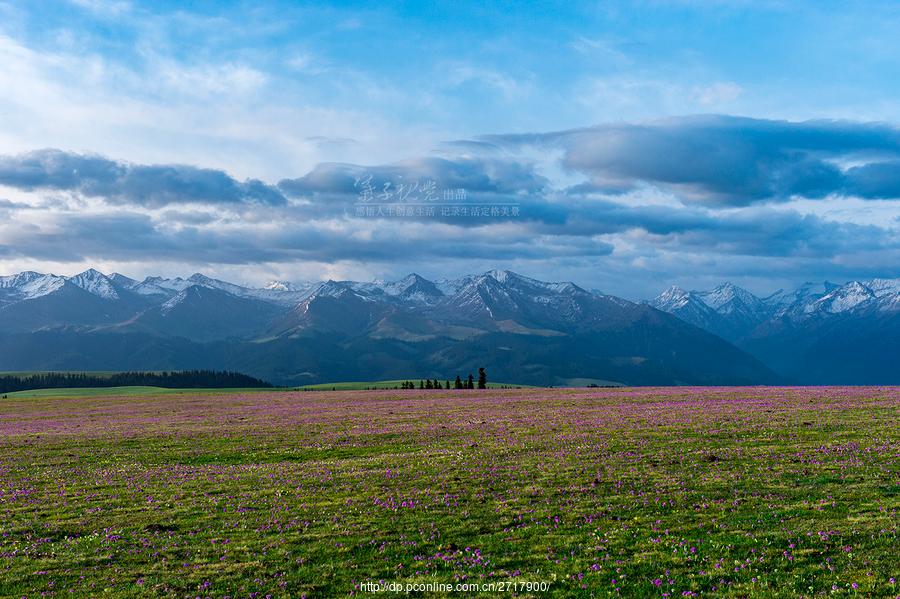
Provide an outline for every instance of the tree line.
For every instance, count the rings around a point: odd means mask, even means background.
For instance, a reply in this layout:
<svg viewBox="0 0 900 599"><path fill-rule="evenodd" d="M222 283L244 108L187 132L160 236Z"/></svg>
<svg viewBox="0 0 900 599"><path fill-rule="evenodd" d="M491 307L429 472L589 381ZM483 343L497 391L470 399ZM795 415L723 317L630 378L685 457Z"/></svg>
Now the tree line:
<svg viewBox="0 0 900 599"><path fill-rule="evenodd" d="M107 375L84 373L50 372L25 375L0 375L0 393L37 389L56 388L77 388L139 386L151 386L169 388L272 388L272 384L260 379L236 372L205 370L188 370L184 371L144 372L139 371L114 373Z"/></svg>
<svg viewBox="0 0 900 599"><path fill-rule="evenodd" d="M477 383L471 372L464 381L458 374L456 377L452 387L454 389L487 389L487 376L484 368L479 368ZM445 380L443 387L439 379L421 379L417 386L415 382L407 380L400 384L400 389L451 389L451 381Z"/></svg>

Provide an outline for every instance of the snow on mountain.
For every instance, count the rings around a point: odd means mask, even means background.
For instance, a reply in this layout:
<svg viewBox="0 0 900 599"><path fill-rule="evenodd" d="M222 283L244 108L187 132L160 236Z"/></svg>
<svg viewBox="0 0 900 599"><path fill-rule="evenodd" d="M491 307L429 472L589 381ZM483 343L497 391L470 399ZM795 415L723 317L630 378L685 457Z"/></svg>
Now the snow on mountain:
<svg viewBox="0 0 900 599"><path fill-rule="evenodd" d="M674 315L689 323L716 334L727 337L731 336L731 328L724 318L714 308L707 304L697 292L690 292L673 285L652 300L647 303L657 309Z"/></svg>
<svg viewBox="0 0 900 599"><path fill-rule="evenodd" d="M415 273L413 273L397 281L388 282L380 281L375 281L374 284L382 288L387 295L394 297L400 295L408 289L422 282L428 283L430 282Z"/></svg>
<svg viewBox="0 0 900 599"><path fill-rule="evenodd" d="M92 294L107 300L115 300L119 299L119 295L110 279L105 275L94 269L89 269L72 277L68 278L68 281L77 286Z"/></svg>
<svg viewBox="0 0 900 599"><path fill-rule="evenodd" d="M469 286L473 285L483 285L487 282L497 283L503 289L534 296L538 302L542 296L554 295L578 292L583 293L589 293L570 282L546 282L530 278L508 270L500 270L494 269L478 275L471 275L453 280L440 280L434 285L445 295L451 296L459 293Z"/></svg>
<svg viewBox="0 0 900 599"><path fill-rule="evenodd" d="M309 291L304 293L300 302L296 304L296 311L305 312L312 303L319 299L325 298L344 299L350 299L354 301L375 302L386 299L384 292L375 283L364 283L349 281L335 281L330 279L315 286Z"/></svg>
<svg viewBox="0 0 900 599"><path fill-rule="evenodd" d="M200 273L196 273L187 278L175 278L149 277L131 288L134 292L149 296L155 295L170 298L192 286L196 286L220 290L235 296L247 299L256 299L280 305L294 305L303 300L314 287L312 283L303 285L284 282L272 282L259 289L235 284L209 277Z"/></svg>
<svg viewBox="0 0 900 599"><path fill-rule="evenodd" d="M875 297L880 298L890 295L900 294L900 279L883 279L877 278L870 281L866 282L866 286L874 293Z"/></svg>
<svg viewBox="0 0 900 599"><path fill-rule="evenodd" d="M842 285L826 282L822 284L806 283L793 292L778 291L764 301L775 308L774 316L778 317L788 315L794 318L809 318L824 314L844 314L872 309L884 311L896 310L900 303L900 279L873 279L869 281L852 281Z"/></svg>
<svg viewBox="0 0 900 599"><path fill-rule="evenodd" d="M313 283L309 283L304 285L295 285L296 289L286 291L267 289L251 289L245 297L250 297L275 304L288 306L294 305L308 297L310 293L314 291L317 286Z"/></svg>
<svg viewBox="0 0 900 599"><path fill-rule="evenodd" d="M264 285L261 289L266 291L283 292L294 292L300 290L297 286L292 283L285 281L270 281Z"/></svg>
<svg viewBox="0 0 900 599"><path fill-rule="evenodd" d="M48 274L42 274L31 271L27 271L13 275L0 277L0 289L6 289L16 300L25 300L32 299L46 295L55 291L62 287L66 281L64 277Z"/></svg>
<svg viewBox="0 0 900 599"><path fill-rule="evenodd" d="M895 312L900 311L900 291L889 295L883 296L879 298L879 310L883 312Z"/></svg>
<svg viewBox="0 0 900 599"><path fill-rule="evenodd" d="M209 277L200 273L195 273L186 279L189 282L204 287L222 290L237 296L242 297L252 294L252 290L248 288Z"/></svg>
<svg viewBox="0 0 900 599"><path fill-rule="evenodd" d="M424 278L417 274L413 273L398 281L386 283L382 284L381 288L388 296L415 303L431 305L436 303L441 300L444 296L443 292L437 287L435 283Z"/></svg>
<svg viewBox="0 0 900 599"><path fill-rule="evenodd" d="M700 292L695 292L702 301L715 310L720 313L726 313L737 310L755 312L763 309L764 305L760 299L745 289L736 286L730 283L724 283L710 291Z"/></svg>
<svg viewBox="0 0 900 599"><path fill-rule="evenodd" d="M31 271L26 271L17 274L6 276L0 276L0 289L17 289L34 281L51 275L45 275Z"/></svg>
<svg viewBox="0 0 900 599"><path fill-rule="evenodd" d="M748 291L729 283L724 283L709 291L688 291L676 286L672 286L647 303L658 309L675 314L685 315L690 313L690 317L685 319L699 326L701 322L709 322L711 312L726 318L740 319L745 327L753 321L761 319L767 316L769 309L763 301Z"/></svg>
<svg viewBox="0 0 900 599"><path fill-rule="evenodd" d="M228 308L222 305L224 301L232 306L236 301L246 306L247 300L227 291L211 285L204 285L199 282L195 282L162 304L159 311L161 315L168 316L177 308L183 304L192 304L195 311L199 305L203 311L216 311L216 308ZM214 314L203 314L207 317L214 317Z"/></svg>
<svg viewBox="0 0 900 599"><path fill-rule="evenodd" d="M461 278L451 279L443 278L439 279L434 282L437 289L445 296L453 296L472 279L472 276L466 276Z"/></svg>
<svg viewBox="0 0 900 599"><path fill-rule="evenodd" d="M443 312L470 319L474 322L487 318L496 321L505 321L547 331L570 330L599 325L605 322L619 309L635 307L632 303L622 299L591 293L570 282L544 282L509 271L494 270L451 281L441 281L439 285L447 295L438 305Z"/></svg>
<svg viewBox="0 0 900 599"><path fill-rule="evenodd" d="M833 314L847 312L855 308L872 300L876 297L872 290L865 285L859 282L853 281L832 291L824 296L806 306L805 313L813 313L821 310Z"/></svg>
<svg viewBox="0 0 900 599"><path fill-rule="evenodd" d="M0 277L0 289L7 290L7 295L11 295L12 299L20 301L33 299L47 295L61 289L67 282L105 300L119 300L119 294L116 287L126 288L136 282L121 275L117 275L119 283L95 269L89 269L71 277L66 277L49 274L44 274L28 271L9 276Z"/></svg>
<svg viewBox="0 0 900 599"><path fill-rule="evenodd" d="M681 309L685 307L692 302L693 298L691 294L677 286L673 285L648 302L649 304L658 309L669 312Z"/></svg>
<svg viewBox="0 0 900 599"><path fill-rule="evenodd" d="M413 308L437 308L477 318L513 319L535 317L542 309L559 321L579 319L585 297L604 298L624 306L631 303L596 291L588 292L570 282L543 282L506 270L494 270L458 278L432 281L414 273L395 281L383 282L328 281L319 283L270 282L260 288L238 285L196 273L187 278L148 277L139 282L117 273L107 276L93 268L71 277L65 277L28 271L0 278L0 299L4 305L43 296L57 291L68 282L100 298L110 301L123 299L122 294L136 293L161 306L192 286L219 290L239 298L260 300L280 306L291 307L316 297L341 297L348 293L368 302L378 302ZM766 320L786 317L798 321L826 314L849 314L867 310L894 311L900 309L900 279L882 279L836 285L832 283L806 283L793 290L780 290L763 299L731 283L725 283L707 291L687 291L674 285L646 303L727 338L738 339Z"/></svg>
<svg viewBox="0 0 900 599"><path fill-rule="evenodd" d="M449 308L467 313L472 317L486 316L490 318L508 318L508 313L516 308L515 302L505 287L495 278L489 274L468 278L467 282L458 289L449 300Z"/></svg>
<svg viewBox="0 0 900 599"><path fill-rule="evenodd" d="M790 312L799 306L803 306L824 296L829 290L834 288L834 285L827 283L820 283L806 282L795 290L787 290L781 289L763 299L764 303L770 306L778 313L785 313Z"/></svg>
<svg viewBox="0 0 900 599"><path fill-rule="evenodd" d="M544 282L529 278L507 270L492 270L476 275L469 275L454 279L442 279L431 281L415 273L393 282L375 281L371 283L350 283L352 290L376 300L381 294L393 300L423 305L445 305L464 307L475 306L477 311L491 313L490 304L505 303L514 304L510 294L515 294L519 300L527 296L535 303L547 303L555 296L576 293L589 293L570 282Z"/></svg>
<svg viewBox="0 0 900 599"><path fill-rule="evenodd" d="M805 284L790 296L794 301L788 303L777 314L791 313L797 317L807 318L825 314L845 314L869 310L890 311L897 310L900 305L900 279L874 279L869 281L852 281L842 285L827 283L820 285Z"/></svg>
<svg viewBox="0 0 900 599"><path fill-rule="evenodd" d="M569 292L580 288L569 282L545 282L523 276L508 270L492 270L485 273L481 276L490 277L506 287L527 291L542 290L552 293L558 293Z"/></svg>
<svg viewBox="0 0 900 599"><path fill-rule="evenodd" d="M147 277L141 282L132 288L133 291L142 295L156 295L171 296L178 293L191 286L191 282L179 277L175 278L167 278L156 276L151 277Z"/></svg>
<svg viewBox="0 0 900 599"><path fill-rule="evenodd" d="M270 284L262 288L254 288L235 284L205 276L200 273L196 273L187 279L188 282L204 287L221 290L235 296L247 299L255 299L282 305L295 305L307 297L315 288L315 284L307 284L303 286L291 284L282 284L273 288Z"/></svg>
<svg viewBox="0 0 900 599"><path fill-rule="evenodd" d="M727 282L709 291L685 291L677 287L671 287L647 303L659 309L669 312L695 325L727 338L738 339L763 323L787 319L797 326L805 320L840 314L857 314L861 316L867 311L890 312L900 310L900 279L874 279L866 282L852 281L842 285L827 282L821 283L805 283L794 290L780 290L763 299ZM715 312L719 318L711 318L700 306L700 302Z"/></svg>
<svg viewBox="0 0 900 599"><path fill-rule="evenodd" d="M167 315L179 305L184 302L187 301L191 294L197 294L201 286L195 285L186 288L163 303L160 307L160 313L163 315Z"/></svg>
<svg viewBox="0 0 900 599"><path fill-rule="evenodd" d="M122 288L129 289L129 290L138 285L138 281L137 281L119 273L113 273L107 277L114 285Z"/></svg>
<svg viewBox="0 0 900 599"><path fill-rule="evenodd" d="M341 297L348 294L355 293L356 290L351 282L342 282L331 280L329 280L319 285L309 297Z"/></svg>

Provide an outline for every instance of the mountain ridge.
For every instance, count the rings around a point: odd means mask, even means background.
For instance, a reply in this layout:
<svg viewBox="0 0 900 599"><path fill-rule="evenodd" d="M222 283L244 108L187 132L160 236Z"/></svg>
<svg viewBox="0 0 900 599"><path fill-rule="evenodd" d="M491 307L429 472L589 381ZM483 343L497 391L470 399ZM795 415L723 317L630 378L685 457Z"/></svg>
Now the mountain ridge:
<svg viewBox="0 0 900 599"><path fill-rule="evenodd" d="M1 279L0 336L14 337L22 352L4 357L6 368L95 367L100 364L137 367L128 361L144 360L143 368L203 368L214 355L225 361L220 367L237 369L278 382L309 383L365 375L369 378L402 377L412 372L442 377L486 365L495 377L531 384L556 385L571 379L615 380L624 384L750 384L779 381L778 377L758 361L718 337L653 308L616 297L587 291L572 282L544 282L505 270L494 270L449 280L431 281L415 273L393 282L324 281L319 283L284 282L257 290L196 273L186 278L147 277L141 281L90 269L73 277L33 274ZM25 352L40 337L53 351Z"/></svg>
<svg viewBox="0 0 900 599"><path fill-rule="evenodd" d="M900 280L876 278L864 281L806 283L792 291L780 290L762 299L738 287L729 310L720 309L727 304L706 301L725 285L710 291L688 291L667 289L647 303L728 340L753 355L784 376L805 383L900 383L900 374L895 366L900 358Z"/></svg>
<svg viewBox="0 0 900 599"><path fill-rule="evenodd" d="M91 335L135 335L163 339L181 339L190 344L232 343L243 357L258 353L247 344L296 353L296 361L284 367L289 379L309 371L308 379L319 383L325 372L340 374L332 366L296 348L305 344L328 345L331 359L371 364L371 375L384 378L377 368L409 368L398 377L426 367L443 377L454 361L493 360L521 370L524 383L552 384L571 378L593 378L643 384L651 380L667 384L793 381L891 382L889 363L896 355L890 334L900 321L900 279L885 279L801 285L798 289L760 297L728 281L709 290L687 291L674 285L647 302L637 302L585 289L572 282L547 282L499 269L435 282L413 273L395 281L276 282L256 289L195 273L185 278L145 277L141 282L116 272L108 276L92 268L70 277L28 271L0 278L0 335L44 332L87 337ZM837 356L843 343L853 347L869 361L843 367ZM712 355L725 351L716 339L723 339L736 363L731 370ZM823 370L816 362L816 354L836 366ZM698 364L686 365L684 354L692 354ZM261 364L255 374L271 376ZM513 346L522 356L506 356ZM515 371L503 377L515 381ZM881 348L873 356L867 348Z"/></svg>

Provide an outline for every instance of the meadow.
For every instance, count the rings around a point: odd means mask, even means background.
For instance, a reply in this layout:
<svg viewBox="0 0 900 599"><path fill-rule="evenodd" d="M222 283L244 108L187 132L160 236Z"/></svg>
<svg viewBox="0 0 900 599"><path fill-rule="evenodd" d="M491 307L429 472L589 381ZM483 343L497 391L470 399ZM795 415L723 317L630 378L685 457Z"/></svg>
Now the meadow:
<svg viewBox="0 0 900 599"><path fill-rule="evenodd" d="M900 389L893 387L685 388L205 393L10 397L0 402L0 597L285 597L398 596L394 591L371 592L371 583L468 585L464 591L414 591L411 596L499 595L510 596L680 597L685 596L762 597L835 596L890 597L899 596Z"/></svg>
<svg viewBox="0 0 900 599"><path fill-rule="evenodd" d="M298 390L313 391L326 391L330 390L337 391L364 390L397 389L407 380L411 381L418 386L421 379L415 378L413 379L399 379L376 381L346 382L322 383L318 384L304 385L297 388ZM487 388L531 388L530 386L518 384L487 382ZM453 379L439 379L441 384L448 382L453 385Z"/></svg>

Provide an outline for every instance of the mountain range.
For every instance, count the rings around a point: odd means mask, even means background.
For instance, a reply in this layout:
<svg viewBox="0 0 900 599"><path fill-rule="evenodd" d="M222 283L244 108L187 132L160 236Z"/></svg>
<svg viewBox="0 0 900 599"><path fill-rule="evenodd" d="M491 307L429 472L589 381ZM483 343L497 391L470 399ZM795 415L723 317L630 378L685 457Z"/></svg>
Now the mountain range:
<svg viewBox="0 0 900 599"><path fill-rule="evenodd" d="M759 359L778 373L793 381L810 384L875 384L900 382L900 279L873 279L868 281L852 281L844 284L824 283L807 283L794 290L780 290L766 297L759 297L729 282L707 291L687 291L672 286L647 304L726 339Z"/></svg>
<svg viewBox="0 0 900 599"><path fill-rule="evenodd" d="M721 338L652 307L585 290L571 283L545 283L507 271L493 271L450 280L430 281L414 273L398 281L294 283L275 282L256 289L195 274L187 278L148 277L141 282L122 275L89 270L72 277L26 272L0 279L0 368L8 370L97 370L207 368L237 370L281 384L411 377L451 378L487 367L492 380L541 385L596 384L717 384L775 382L779 377L756 359Z"/></svg>
<svg viewBox="0 0 900 599"><path fill-rule="evenodd" d="M898 355L896 330L900 308L900 282L885 280L805 287L760 298L728 283L706 293L671 288L650 302L633 302L566 282L547 283L504 270L433 281L414 274L396 281L272 282L260 288L238 285L197 274L184 278L146 277L143 281L91 269L72 277L26 272L0 278L0 370L104 370L210 368L236 370L280 384L291 385L333 381L425 377L445 379L487 368L492 380L541 385L624 384L628 385L898 382L893 363ZM843 357L844 347L856 353Z"/></svg>

